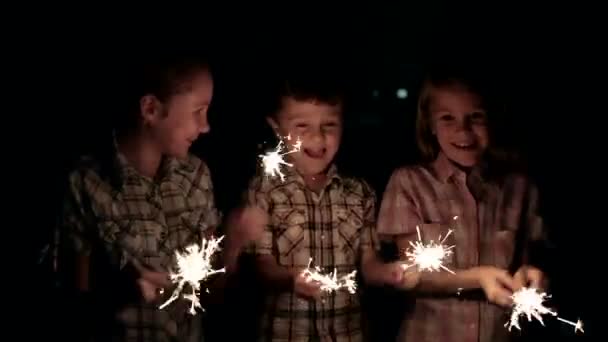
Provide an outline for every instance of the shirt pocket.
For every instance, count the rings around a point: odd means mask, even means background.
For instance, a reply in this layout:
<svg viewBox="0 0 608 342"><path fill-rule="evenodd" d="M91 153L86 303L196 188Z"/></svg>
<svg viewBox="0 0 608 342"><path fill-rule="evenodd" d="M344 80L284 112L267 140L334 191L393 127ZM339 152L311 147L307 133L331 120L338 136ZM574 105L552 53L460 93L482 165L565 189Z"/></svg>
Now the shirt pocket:
<svg viewBox="0 0 608 342"><path fill-rule="evenodd" d="M133 220L127 219L122 219L118 220L103 220L100 224L100 229L101 247L106 255L110 258L111 263L117 265L121 268L125 266L127 262L133 259L140 260L144 253L144 240L140 232L140 228Z"/></svg>
<svg viewBox="0 0 608 342"><path fill-rule="evenodd" d="M305 233L306 217L304 212L297 209L290 208L286 209L275 210L274 217L276 224L274 236L276 241L276 247L282 264L293 264L295 257L309 253L304 253L305 239L306 235Z"/></svg>
<svg viewBox="0 0 608 342"><path fill-rule="evenodd" d="M350 264L354 263L358 255L360 244L360 238L361 230L363 227L363 214L362 210L352 209L337 209L335 217L336 229L336 233L335 247L337 247L339 252L335 257L338 264Z"/></svg>

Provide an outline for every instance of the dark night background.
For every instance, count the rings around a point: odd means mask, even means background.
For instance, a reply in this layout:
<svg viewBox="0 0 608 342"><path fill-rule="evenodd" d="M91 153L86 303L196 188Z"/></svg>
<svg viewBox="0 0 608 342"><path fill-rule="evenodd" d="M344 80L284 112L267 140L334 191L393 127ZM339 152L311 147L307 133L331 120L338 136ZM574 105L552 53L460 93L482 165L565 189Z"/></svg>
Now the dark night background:
<svg viewBox="0 0 608 342"><path fill-rule="evenodd" d="M53 224L67 169L74 157L96 145L105 131L120 87L121 60L169 46L199 46L212 51L216 84L211 114L211 134L200 138L192 150L207 161L214 177L218 205L225 210L234 204L256 165L257 146L269 138L263 119L265 102L269 95L269 81L282 64L295 64L307 68L325 67L345 75L353 93L341 162L346 170L365 177L381 194L393 168L416 160L414 140L415 101L422 72L432 63L447 62L471 66L489 78L508 109L513 143L522 148L532 176L540 184L546 218L556 247L547 263L552 285L553 303L562 318L585 321L586 335L575 336L572 328L547 317L546 328L527 327L531 332L578 341L596 338L601 326L590 316L599 274L588 261L595 254L591 245L604 227L601 217L603 200L591 200L589 196L602 194L606 184L600 168L602 135L597 133L603 108L592 101L599 91L591 82L606 83L599 76L599 34L590 15L571 8L530 8L525 6L463 7L448 6L433 0L420 5L396 5L385 8L345 8L343 12L310 6L296 18L296 8L262 15L237 15L203 9L187 10L189 19L164 27L155 21L122 19L117 22L107 19L71 18L67 29L39 30L31 44L41 58L37 64L44 79L46 106L36 106L45 112L38 121L40 142L27 158L46 173L36 190L41 192L37 211L34 250L41 248ZM32 277L45 288L37 290L41 310L36 315L40 333L53 332L61 307L48 284L45 272L38 267ZM397 310L397 294L377 294L373 313L383 325L391 320L384 310ZM31 155L55 159L54 163L42 167ZM401 88L408 90L408 98L398 99L395 92ZM246 321L247 305L236 307ZM52 49L41 48L43 43L51 43ZM585 25L572 23L580 18Z"/></svg>

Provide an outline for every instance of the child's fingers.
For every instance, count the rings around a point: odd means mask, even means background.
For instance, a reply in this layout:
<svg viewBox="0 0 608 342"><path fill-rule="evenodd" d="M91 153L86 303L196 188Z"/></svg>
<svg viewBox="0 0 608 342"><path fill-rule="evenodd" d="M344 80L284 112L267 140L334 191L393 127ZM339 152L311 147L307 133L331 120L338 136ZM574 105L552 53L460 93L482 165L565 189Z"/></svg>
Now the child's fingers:
<svg viewBox="0 0 608 342"><path fill-rule="evenodd" d="M512 302L511 295L509 291L503 288L498 287L495 292L494 297L496 303L502 306L510 306Z"/></svg>
<svg viewBox="0 0 608 342"><path fill-rule="evenodd" d="M517 288L515 279L512 277L505 271L506 272L502 272L496 273L496 279L498 283L504 287L512 292L514 292Z"/></svg>

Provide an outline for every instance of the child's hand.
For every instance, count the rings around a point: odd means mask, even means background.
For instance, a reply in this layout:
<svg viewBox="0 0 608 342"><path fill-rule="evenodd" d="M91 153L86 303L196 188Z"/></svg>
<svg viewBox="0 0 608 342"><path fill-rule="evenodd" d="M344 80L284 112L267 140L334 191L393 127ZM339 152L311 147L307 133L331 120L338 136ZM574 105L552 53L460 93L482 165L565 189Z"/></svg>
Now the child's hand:
<svg viewBox="0 0 608 342"><path fill-rule="evenodd" d="M524 265L518 269L514 276L514 289L517 290L521 289L523 287L532 287L538 289L545 289L547 284L545 283L547 282L543 272L537 268L532 266Z"/></svg>
<svg viewBox="0 0 608 342"><path fill-rule="evenodd" d="M420 279L420 273L417 267L409 267L404 270L402 274L402 281L397 287L405 290L409 290L413 289L419 285ZM401 264L399 266L402 270L404 265Z"/></svg>
<svg viewBox="0 0 608 342"><path fill-rule="evenodd" d="M161 290L170 286L170 282L168 274L164 272L158 272L146 270L140 271L140 277L136 280L141 293L144 298L146 302L153 302L160 298Z"/></svg>
<svg viewBox="0 0 608 342"><path fill-rule="evenodd" d="M237 209L230 214L227 220L227 239L230 243L232 248L239 250L249 243L260 238L268 222L268 214L258 207L251 206Z"/></svg>
<svg viewBox="0 0 608 342"><path fill-rule="evenodd" d="M475 268L479 283L489 302L502 306L508 306L512 303L511 296L515 288L515 281L507 271L493 266L483 266Z"/></svg>
<svg viewBox="0 0 608 342"><path fill-rule="evenodd" d="M294 292L299 296L305 299L310 300L316 300L321 298L322 291L321 289L321 285L318 281L308 280L301 272L295 276L294 283Z"/></svg>

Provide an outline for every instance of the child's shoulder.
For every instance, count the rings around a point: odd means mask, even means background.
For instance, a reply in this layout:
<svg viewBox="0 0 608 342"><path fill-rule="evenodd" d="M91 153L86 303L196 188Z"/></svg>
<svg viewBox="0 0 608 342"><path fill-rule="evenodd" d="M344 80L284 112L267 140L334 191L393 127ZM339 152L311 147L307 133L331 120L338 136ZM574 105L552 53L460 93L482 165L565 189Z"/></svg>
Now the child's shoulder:
<svg viewBox="0 0 608 342"><path fill-rule="evenodd" d="M348 176L342 176L341 179L343 185L343 189L349 193L361 196L362 197L371 197L375 196L375 191L373 187L364 179L360 177Z"/></svg>
<svg viewBox="0 0 608 342"><path fill-rule="evenodd" d="M189 175L195 178L200 178L201 176L210 177L210 170L207 164L204 160L193 154L189 153L187 157L183 159L175 159L177 166L176 171L186 175Z"/></svg>
<svg viewBox="0 0 608 342"><path fill-rule="evenodd" d="M411 164L405 165L398 167L392 171L390 178L391 182L397 182L404 185L410 185L419 184L421 180L435 180L437 177L436 172L434 172L432 165L427 163L421 163L417 164Z"/></svg>
<svg viewBox="0 0 608 342"><path fill-rule="evenodd" d="M518 171L514 171L505 174L499 179L500 185L504 187L519 189L524 190L536 190L537 186L536 182L527 173Z"/></svg>

